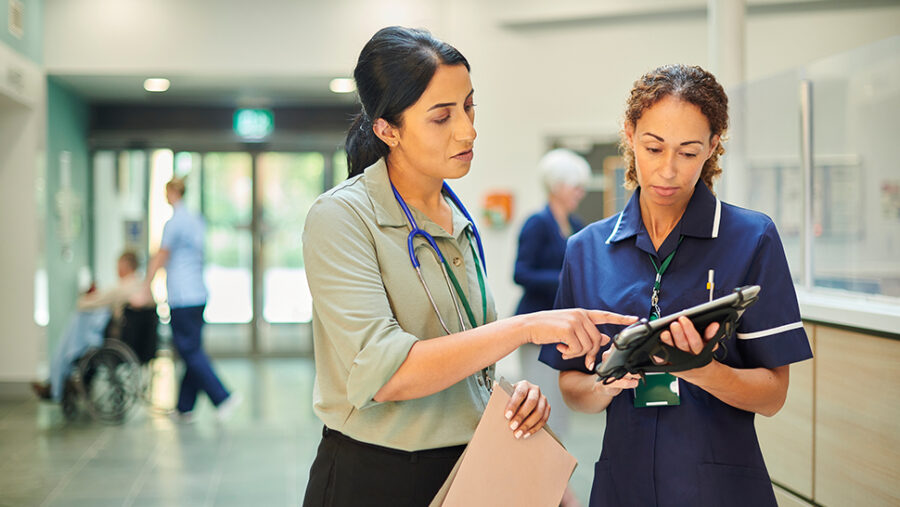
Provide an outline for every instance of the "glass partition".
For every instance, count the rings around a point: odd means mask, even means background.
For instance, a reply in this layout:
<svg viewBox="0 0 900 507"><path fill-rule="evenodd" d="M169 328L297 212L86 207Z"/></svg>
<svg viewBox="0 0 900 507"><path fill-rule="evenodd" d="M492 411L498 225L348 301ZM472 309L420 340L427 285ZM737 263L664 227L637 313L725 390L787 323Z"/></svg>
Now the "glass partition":
<svg viewBox="0 0 900 507"><path fill-rule="evenodd" d="M799 126L800 103L798 94L799 72L792 71L728 91L731 119L730 138L725 144L727 152L723 164L722 186L726 187L721 197L729 202L765 213L774 220L784 245L793 279L798 284L803 273L802 233L803 229L803 174L801 162L801 134Z"/></svg>
<svg viewBox="0 0 900 507"><path fill-rule="evenodd" d="M900 144L894 140L896 115L900 108L900 36L729 90L732 123L725 161L721 196L730 202L766 213L775 221L783 240L794 282L818 289L835 289L879 297L900 297L900 198ZM812 176L808 183L802 169L800 85L806 79L811 87ZM812 220L805 223L803 200L812 199ZM805 270L803 241L811 243L810 268ZM802 279L804 271L812 273L811 280Z"/></svg>
<svg viewBox="0 0 900 507"><path fill-rule="evenodd" d="M900 162L900 144L896 139L897 115L900 111L900 36L886 41L815 63L807 67L807 77L813 82L813 158L816 170L814 176L813 285L879 295L900 297Z"/></svg>

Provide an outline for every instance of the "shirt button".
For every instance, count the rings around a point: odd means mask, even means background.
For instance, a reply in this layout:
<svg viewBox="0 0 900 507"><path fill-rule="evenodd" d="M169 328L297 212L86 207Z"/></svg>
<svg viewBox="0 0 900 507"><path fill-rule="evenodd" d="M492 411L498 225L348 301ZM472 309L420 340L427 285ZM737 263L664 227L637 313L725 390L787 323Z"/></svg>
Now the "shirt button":
<svg viewBox="0 0 900 507"><path fill-rule="evenodd" d="M462 263L462 259L459 257L454 257L452 261L452 262L454 266L459 267Z"/></svg>
<svg viewBox="0 0 900 507"><path fill-rule="evenodd" d="M477 382L480 386L484 386L484 380L480 374L477 378Z"/></svg>

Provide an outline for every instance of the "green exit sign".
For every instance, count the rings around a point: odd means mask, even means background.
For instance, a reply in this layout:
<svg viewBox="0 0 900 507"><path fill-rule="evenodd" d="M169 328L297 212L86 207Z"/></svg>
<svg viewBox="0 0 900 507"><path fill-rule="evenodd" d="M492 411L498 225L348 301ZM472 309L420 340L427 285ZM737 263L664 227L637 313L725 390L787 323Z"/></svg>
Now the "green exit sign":
<svg viewBox="0 0 900 507"><path fill-rule="evenodd" d="M264 109L239 109L234 113L233 120L233 129L236 134L242 138L250 140L260 140L271 134L274 129L274 116L271 110Z"/></svg>

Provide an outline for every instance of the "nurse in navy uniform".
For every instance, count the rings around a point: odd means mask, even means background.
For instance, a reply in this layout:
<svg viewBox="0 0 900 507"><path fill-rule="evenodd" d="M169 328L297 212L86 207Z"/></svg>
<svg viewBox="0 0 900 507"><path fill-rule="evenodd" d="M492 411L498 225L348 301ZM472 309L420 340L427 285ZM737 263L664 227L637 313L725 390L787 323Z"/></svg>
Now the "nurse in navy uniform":
<svg viewBox="0 0 900 507"><path fill-rule="evenodd" d="M560 371L560 389L571 408L590 413L606 412L607 421L600 458L596 464L590 506L640 505L644 506L777 505L753 424L757 414L772 416L781 409L787 394L790 364L812 357L780 238L771 219L763 214L721 202L713 193L713 183L722 171L718 163L728 122L726 94L713 75L698 67L674 65L657 68L636 81L628 99L621 141L626 163L626 186L636 190L622 212L585 228L569 240L555 307L609 308L621 313L657 318L726 294L738 286L761 285L760 300L745 312L734 336L727 338L709 365L645 382L630 376L605 387L578 359L565 359L551 346L544 346L540 359ZM661 339L682 350L697 353L718 328L717 323L699 331L684 317L670 326ZM621 326L601 326L611 337ZM664 395L649 389L650 384L666 387ZM711 271L715 289L708 286Z"/></svg>

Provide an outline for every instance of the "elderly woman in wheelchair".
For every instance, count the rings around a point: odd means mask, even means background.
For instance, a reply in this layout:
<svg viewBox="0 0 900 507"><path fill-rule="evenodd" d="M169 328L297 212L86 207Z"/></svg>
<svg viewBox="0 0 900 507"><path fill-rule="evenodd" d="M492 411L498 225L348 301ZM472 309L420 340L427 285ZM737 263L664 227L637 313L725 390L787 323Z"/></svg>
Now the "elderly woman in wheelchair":
<svg viewBox="0 0 900 507"><path fill-rule="evenodd" d="M158 320L155 304L145 280L137 274L138 258L131 252L125 252L119 258L117 267L119 279L117 285L105 291L92 291L80 297L77 304L78 310L72 317L51 362L49 382L31 384L39 397L62 403L63 415L68 419L75 419L83 406L96 419L106 422L121 422L140 394L141 386L140 366L155 356Z"/></svg>

